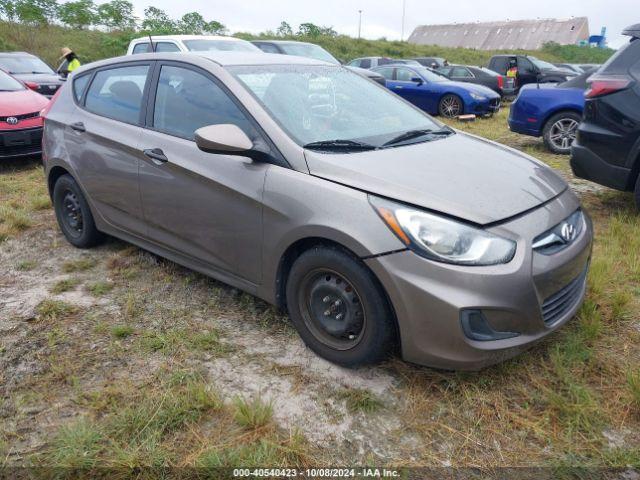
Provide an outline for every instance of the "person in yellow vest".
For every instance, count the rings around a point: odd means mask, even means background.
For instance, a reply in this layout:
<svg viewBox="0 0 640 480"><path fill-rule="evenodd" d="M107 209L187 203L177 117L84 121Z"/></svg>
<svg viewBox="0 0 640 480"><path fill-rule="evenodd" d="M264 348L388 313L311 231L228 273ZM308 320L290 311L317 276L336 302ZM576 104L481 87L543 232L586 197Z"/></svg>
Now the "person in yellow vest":
<svg viewBox="0 0 640 480"><path fill-rule="evenodd" d="M509 78L513 79L513 86L515 87L517 82L518 70L516 62L512 59L509 64L509 68L507 69L506 76L509 80Z"/></svg>
<svg viewBox="0 0 640 480"><path fill-rule="evenodd" d="M65 77L75 70L81 66L81 64L76 54L71 49L67 47L63 47L61 50L62 55L59 60L63 60L63 64L59 68L58 72Z"/></svg>

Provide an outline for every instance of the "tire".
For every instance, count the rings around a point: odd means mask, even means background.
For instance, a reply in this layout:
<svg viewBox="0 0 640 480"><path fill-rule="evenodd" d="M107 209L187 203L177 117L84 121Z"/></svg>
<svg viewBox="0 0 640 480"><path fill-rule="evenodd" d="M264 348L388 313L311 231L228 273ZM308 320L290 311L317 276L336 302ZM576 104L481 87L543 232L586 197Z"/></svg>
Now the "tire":
<svg viewBox="0 0 640 480"><path fill-rule="evenodd" d="M636 206L637 209L640 210L640 176L639 174L636 180L634 191L634 198ZM640 161L640 158L637 160L635 161Z"/></svg>
<svg viewBox="0 0 640 480"><path fill-rule="evenodd" d="M318 355L331 362L347 367L379 363L393 352L396 341L395 319L384 290L377 280L360 260L347 252L335 247L316 246L305 252L296 259L290 270L286 286L286 303L292 322L306 345Z"/></svg>
<svg viewBox="0 0 640 480"><path fill-rule="evenodd" d="M543 136L544 142L547 148L554 153L559 154L570 154L572 142L574 142L578 127L581 121L581 117L578 113L569 111L560 112L552 116L545 124L543 131Z"/></svg>
<svg viewBox="0 0 640 480"><path fill-rule="evenodd" d="M464 113L464 104L462 100L458 95L452 94L447 94L442 97L439 102L438 109L439 114L444 117L449 118L454 118Z"/></svg>
<svg viewBox="0 0 640 480"><path fill-rule="evenodd" d="M67 240L73 245L78 248L89 248L98 244L104 239L104 235L97 230L90 208L80 188L75 180L70 175L66 174L59 177L54 185L53 194L53 202L57 221L59 226Z"/></svg>

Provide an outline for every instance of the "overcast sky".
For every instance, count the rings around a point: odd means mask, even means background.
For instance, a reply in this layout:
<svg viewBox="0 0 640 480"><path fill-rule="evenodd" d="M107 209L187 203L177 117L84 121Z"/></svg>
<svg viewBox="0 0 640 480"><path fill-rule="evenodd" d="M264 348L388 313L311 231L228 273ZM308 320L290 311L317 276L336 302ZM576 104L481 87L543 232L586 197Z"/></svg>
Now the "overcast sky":
<svg viewBox="0 0 640 480"><path fill-rule="evenodd" d="M384 36L390 39L399 39L402 31L402 0L319 0L315 1L293 0L237 0L233 2L220 0L133 0L138 17L142 17L144 8L151 4L166 11L171 17L179 17L188 11L198 11L208 20L218 20L227 26L231 32L242 31L258 32L270 29L275 30L282 20L289 22L295 29L299 23L310 22L321 25L331 26L340 33L357 36L358 24L358 10L362 10L362 37L376 39ZM573 16L588 16L591 34L599 33L602 26L606 26L610 45L617 49L625 40L619 33L629 24L640 21L637 16L639 0L515 0L511 1L489 0L406 0L406 9L404 39L408 36L416 25L462 22L546 18L567 18Z"/></svg>

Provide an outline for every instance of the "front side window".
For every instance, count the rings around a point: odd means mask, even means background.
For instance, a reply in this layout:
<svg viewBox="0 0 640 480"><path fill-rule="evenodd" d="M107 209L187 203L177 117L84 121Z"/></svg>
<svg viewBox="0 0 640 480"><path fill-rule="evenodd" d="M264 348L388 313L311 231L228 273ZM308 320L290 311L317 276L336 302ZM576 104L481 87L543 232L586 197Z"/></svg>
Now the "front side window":
<svg viewBox="0 0 640 480"><path fill-rule="evenodd" d="M372 64L372 63L371 59L364 59L360 60L360 65L359 63L360 68L367 69L371 68Z"/></svg>
<svg viewBox="0 0 640 480"><path fill-rule="evenodd" d="M276 122L300 145L337 139L346 139L380 145L407 130L429 129L438 130L443 126L418 109L408 104L389 91L350 71L341 67L313 65L260 65L227 67L257 99Z"/></svg>
<svg viewBox="0 0 640 480"><path fill-rule="evenodd" d="M411 70L410 69L402 68L398 68L396 71L396 75L397 81L411 82L413 78L419 77L419 75Z"/></svg>
<svg viewBox="0 0 640 480"><path fill-rule="evenodd" d="M234 124L238 126L251 138L255 137L254 129L249 121L230 97L213 81L208 77L195 71L186 68L164 65L161 69L156 93L153 120L153 128L164 133L188 139L193 139L195 130L205 126L217 124Z"/></svg>
<svg viewBox="0 0 640 480"><path fill-rule="evenodd" d="M228 51L251 52L260 52L261 50L257 47L249 42L237 39L229 40L222 39L216 40L199 39L197 40L186 40L183 42L189 51L201 52L214 51Z"/></svg>
<svg viewBox="0 0 640 480"><path fill-rule="evenodd" d="M40 59L36 57L26 56L17 56L13 55L4 57L0 56L0 69L10 74L52 74L54 73L52 69Z"/></svg>
<svg viewBox="0 0 640 480"><path fill-rule="evenodd" d="M85 108L93 113L128 123L138 123L141 110L143 93L149 68L148 64L124 67L111 68L97 72L88 90L85 103Z"/></svg>

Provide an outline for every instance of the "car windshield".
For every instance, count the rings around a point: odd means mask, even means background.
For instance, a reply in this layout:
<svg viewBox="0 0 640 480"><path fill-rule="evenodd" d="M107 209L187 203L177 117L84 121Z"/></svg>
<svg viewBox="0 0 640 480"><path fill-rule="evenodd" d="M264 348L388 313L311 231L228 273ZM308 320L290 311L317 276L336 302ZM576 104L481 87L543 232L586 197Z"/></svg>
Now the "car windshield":
<svg viewBox="0 0 640 480"><path fill-rule="evenodd" d="M299 43L284 43L279 45L286 54L311 58L335 64L340 64L340 62L328 52L318 45Z"/></svg>
<svg viewBox="0 0 640 480"><path fill-rule="evenodd" d="M252 52L261 51L259 48L252 44L243 40L227 40L221 39L217 40L209 39L199 39L195 40L186 40L183 42L189 51L203 52L210 51L227 51Z"/></svg>
<svg viewBox="0 0 640 480"><path fill-rule="evenodd" d="M530 56L526 56L534 65L540 69L549 70L558 70L558 68L554 65L548 62L540 60L535 57Z"/></svg>
<svg viewBox="0 0 640 480"><path fill-rule="evenodd" d="M23 90L25 87L19 82L4 72L0 70L0 92L15 91Z"/></svg>
<svg viewBox="0 0 640 480"><path fill-rule="evenodd" d="M443 125L388 91L361 76L341 67L314 65L263 65L227 67L237 77L291 137L300 145L337 140L344 142L359 142L378 147L405 132L417 130L441 130Z"/></svg>
<svg viewBox="0 0 640 480"><path fill-rule="evenodd" d="M0 69L1 69L11 74L30 74L34 73L53 74L54 72L50 67L37 57L23 56L14 56L8 57L0 57Z"/></svg>

